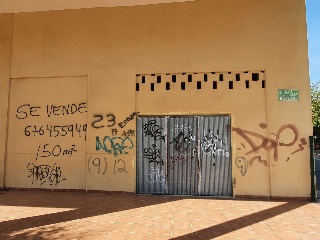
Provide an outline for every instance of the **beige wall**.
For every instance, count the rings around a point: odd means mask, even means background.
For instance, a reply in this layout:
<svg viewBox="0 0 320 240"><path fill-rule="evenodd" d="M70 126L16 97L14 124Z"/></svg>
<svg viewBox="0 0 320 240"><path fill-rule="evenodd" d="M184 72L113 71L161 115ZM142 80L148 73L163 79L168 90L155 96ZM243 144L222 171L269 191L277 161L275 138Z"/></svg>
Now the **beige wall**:
<svg viewBox="0 0 320 240"><path fill-rule="evenodd" d="M310 197L309 146L302 140L312 134L305 13L304 0L261 1L251 0L227 0L219 1L201 0L193 2L145 6L25 13L15 14L14 18L11 81L17 85L11 87L8 142L6 158L7 163L5 185L9 187L74 188L114 191L135 191L135 136L130 136L132 143L126 154L107 153L102 150L96 150L96 137L112 136L112 129L116 127L120 134L129 130L136 130L135 121L130 121L123 129L116 125L135 112L145 115L150 114L162 115L211 114L230 114L232 118L233 177L235 181L234 192L237 195L288 196ZM50 162L36 160L39 144L49 144L67 147L71 140L62 136L51 139L25 136L24 131L27 125L50 124L54 125L71 124L60 118L51 123L45 115L28 119L16 119L17 108L24 103L44 108L51 104L79 103L86 97L87 139L79 145L81 158L70 157L67 161L60 156ZM254 72L259 71L266 83L266 88L252 86L249 90L244 87L245 76L231 91L225 82L215 95L209 87L198 90L192 87L183 93L177 88L169 91L162 90L151 92L147 88L136 93L135 86L139 79L135 74L200 73L222 73L228 76L228 72L244 74L245 71ZM53 167L55 162L64 169L64 175L59 177L64 180L53 186L33 182L27 164L31 162L36 165L47 164ZM279 102L277 96L278 89L299 89L300 100L296 102ZM50 82L50 87L40 86L41 95L27 93L26 89L31 89L35 81ZM86 88L77 93L72 84L79 79L87 82ZM256 136L250 135L251 142L240 136L239 132L249 131ZM73 115L70 121L74 124L82 120L83 115ZM270 142L251 153L252 143L259 147L263 140ZM96 115L103 115L103 121L93 124L102 128L94 128L91 124L101 118ZM26 147L19 150L14 145L17 140ZM5 129L7 119L3 118L1 128ZM1 77L1 85L9 80ZM8 100L8 92L1 95ZM65 77L66 87L60 80ZM61 88L60 95L54 95ZM257 159L261 156L261 164Z"/></svg>
<svg viewBox="0 0 320 240"><path fill-rule="evenodd" d="M158 4L178 2L195 1L193 0L92 0L88 1L84 0L70 0L66 1L62 0L28 0L28 2L21 0L2 0L0 3L0 13L8 13L31 12L42 11L61 10L72 9L93 8L125 6L147 5L150 4Z"/></svg>
<svg viewBox="0 0 320 240"><path fill-rule="evenodd" d="M1 91L0 98L0 109L1 113L0 118L0 175L0 187L3 187L4 179L5 154L6 138L7 115L8 107L8 100L10 76L11 58L12 35L13 23L13 14L2 14L0 17L0 51L0 87Z"/></svg>

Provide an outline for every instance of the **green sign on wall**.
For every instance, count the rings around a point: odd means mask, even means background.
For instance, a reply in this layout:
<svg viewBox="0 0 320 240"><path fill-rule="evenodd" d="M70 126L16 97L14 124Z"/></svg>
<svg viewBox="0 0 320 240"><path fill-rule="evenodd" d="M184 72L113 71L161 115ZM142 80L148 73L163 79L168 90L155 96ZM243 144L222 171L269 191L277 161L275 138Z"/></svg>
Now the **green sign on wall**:
<svg viewBox="0 0 320 240"><path fill-rule="evenodd" d="M299 90L297 89L279 89L278 92L278 101L299 101Z"/></svg>

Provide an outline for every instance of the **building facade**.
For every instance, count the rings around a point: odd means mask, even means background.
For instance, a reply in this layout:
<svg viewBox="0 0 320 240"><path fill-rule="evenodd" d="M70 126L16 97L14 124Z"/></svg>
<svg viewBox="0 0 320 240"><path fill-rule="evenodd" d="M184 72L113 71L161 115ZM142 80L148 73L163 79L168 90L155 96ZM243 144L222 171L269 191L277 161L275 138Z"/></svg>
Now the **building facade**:
<svg viewBox="0 0 320 240"><path fill-rule="evenodd" d="M305 0L197 0L199 1L85 9L0 14L0 82L1 88L0 115L0 187L20 189L73 190L164 194L225 196L310 198L310 172L308 136L312 135L305 5Z"/></svg>

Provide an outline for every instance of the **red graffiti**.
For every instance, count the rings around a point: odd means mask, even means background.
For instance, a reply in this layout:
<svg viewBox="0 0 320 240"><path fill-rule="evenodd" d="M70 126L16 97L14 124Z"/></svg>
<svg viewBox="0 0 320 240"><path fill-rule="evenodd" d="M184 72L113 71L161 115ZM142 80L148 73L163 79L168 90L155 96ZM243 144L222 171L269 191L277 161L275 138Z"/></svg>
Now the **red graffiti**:
<svg viewBox="0 0 320 240"><path fill-rule="evenodd" d="M286 124L279 129L275 135L275 140L257 133L239 128L233 128L233 130L241 136L251 146L251 150L245 153L248 155L254 152L256 153L263 148L265 151L273 151L274 155L274 160L277 161L278 159L278 147L289 147L294 145L297 141L299 137L299 134L297 129L294 125L290 124ZM294 135L293 139L285 143L284 141L279 142L281 134L286 130L292 131ZM292 155L300 151L304 150L303 146L307 144L306 139L301 137L300 141L299 148L290 154ZM258 159L257 160L267 166L267 160L261 160L261 157L257 156L252 158L249 162L250 165L252 165L254 160ZM259 145L251 138L253 137L257 138L262 141ZM259 123L260 128L264 129L268 126L264 123Z"/></svg>
<svg viewBox="0 0 320 240"><path fill-rule="evenodd" d="M249 165L251 166L253 164L254 160L258 160L259 163L263 163L266 167L268 164L266 160L262 160L261 157L262 156L256 156L252 158L249 160Z"/></svg>
<svg viewBox="0 0 320 240"><path fill-rule="evenodd" d="M299 148L290 154L292 155L296 153L304 150L304 147L303 146L307 145L307 142L305 138L301 138L300 141L302 143L299 144Z"/></svg>

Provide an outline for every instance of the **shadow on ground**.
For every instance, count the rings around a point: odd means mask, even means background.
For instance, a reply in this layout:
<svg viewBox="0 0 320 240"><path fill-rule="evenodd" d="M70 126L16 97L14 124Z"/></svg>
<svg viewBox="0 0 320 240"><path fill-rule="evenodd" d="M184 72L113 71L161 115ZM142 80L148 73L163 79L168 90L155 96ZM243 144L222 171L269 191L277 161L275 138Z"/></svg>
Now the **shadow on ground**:
<svg viewBox="0 0 320 240"><path fill-rule="evenodd" d="M5 219L1 218L0 227L0 239L48 239L57 238L56 234L65 230L57 228L48 229L48 225L52 225L60 223L71 223L77 220L106 214L110 214L133 209L180 200L191 198L191 197L157 196L146 196L119 194L56 193L38 192L13 192L7 193L0 194L0 213L5 214L1 208L1 206L25 207L33 209L33 216L27 215L17 219ZM284 203L271 208L222 223L172 239L211 239L265 220L308 204L308 202L298 202L294 201ZM52 209L52 213L48 212L45 213L41 212L41 208L45 208ZM34 214L34 209L39 209L39 215ZM38 228L34 231L23 231L31 228ZM231 200L235 202L240 200ZM59 209L60 211L54 210Z"/></svg>

